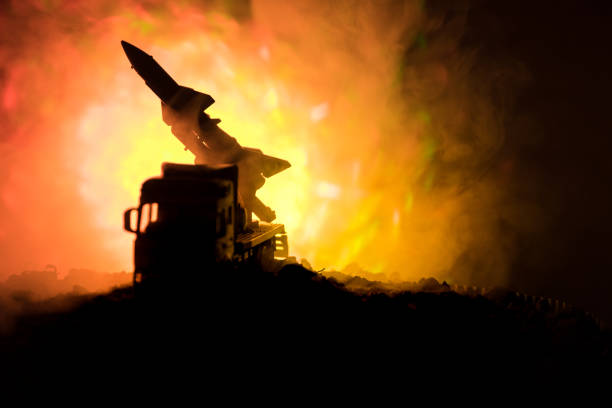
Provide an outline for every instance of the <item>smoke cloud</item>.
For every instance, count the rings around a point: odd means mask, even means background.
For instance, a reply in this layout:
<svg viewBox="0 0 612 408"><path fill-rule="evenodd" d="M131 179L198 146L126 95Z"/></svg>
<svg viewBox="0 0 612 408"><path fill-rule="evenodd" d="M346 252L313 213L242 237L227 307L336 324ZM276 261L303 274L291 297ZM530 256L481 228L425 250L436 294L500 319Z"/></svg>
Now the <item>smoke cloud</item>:
<svg viewBox="0 0 612 408"><path fill-rule="evenodd" d="M208 111L239 143L291 161L292 168L268 180L259 195L287 227L291 253L320 268L369 273L394 281L417 280L424 277L483 286L511 284L546 296L567 296L576 303L610 280L583 270L612 264L604 254L605 228L592 226L609 221L609 203L593 193L610 187L598 176L608 169L601 152L609 151L609 143L577 143L575 135L594 134L594 116L573 112L574 105L554 109L564 97L553 90L572 82L566 75L554 74L580 65L557 56L567 49L591 49L574 43L579 34L533 36L546 15L560 33L575 21L515 5L497 12L483 2L365 1L172 1L4 1L0 13L0 120L0 278L53 263L62 272L76 267L110 272L131 270L132 236L122 230L122 211L137 204L140 183L159 173L161 161L193 162L161 120L159 101L130 67L119 43L125 39L151 54L181 84L211 94L217 101ZM535 122L531 110L552 124L576 117L569 129ZM582 266L582 283L570 283L568 267ZM594 89L606 84L605 76L584 71ZM551 46L555 47L549 65L541 64L538 56ZM607 306L602 288L599 298L588 305L600 310ZM578 85L572 95L584 102L590 98ZM593 29L583 36L592 42L605 37ZM578 55L584 62L601 51L582 51ZM554 144L546 135L574 134ZM589 171L577 170L590 159ZM525 25L534 29L528 35L521 31ZM522 16L520 28L511 16ZM558 159L542 170L555 154ZM553 280L561 282L547 292Z"/></svg>
<svg viewBox="0 0 612 408"><path fill-rule="evenodd" d="M51 263L62 269L84 267L104 271L131 270L131 236L121 230L121 211L137 203L139 185L148 177L157 175L161 161L192 162L160 120L159 102L130 67L118 43L124 38L150 52L179 83L209 93L218 101L208 111L223 120L221 126L243 144L292 161L293 168L269 180L260 195L288 228L292 254L308 259L315 268L342 269L353 264L387 279L406 280L427 276L485 284L504 284L507 265L515 247L506 216L517 209L503 205L510 199L504 185L513 163L499 160L505 144L504 119L517 91L529 78L520 63L500 57L483 64L465 29L470 4L465 2L434 8L421 1L249 2L99 1L93 2L16 1L5 3L1 16L1 150L4 168L0 177L0 270L1 276Z"/></svg>

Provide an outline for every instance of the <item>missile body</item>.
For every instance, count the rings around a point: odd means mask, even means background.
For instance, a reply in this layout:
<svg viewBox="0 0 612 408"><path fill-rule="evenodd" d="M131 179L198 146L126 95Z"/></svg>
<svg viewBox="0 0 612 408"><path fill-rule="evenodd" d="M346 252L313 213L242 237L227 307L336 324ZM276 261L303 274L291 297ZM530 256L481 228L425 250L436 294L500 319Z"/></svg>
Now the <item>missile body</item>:
<svg viewBox="0 0 612 408"><path fill-rule="evenodd" d="M172 133L184 144L185 148L194 154L196 164L237 164L239 169L238 195L247 211L253 211L262 221L272 221L275 217L274 211L267 207L255 196L255 192L265 183L264 177L270 177L290 167L290 163L285 160L265 155L259 149L244 148L232 137L218 127L219 119L212 119L203 111L215 102L211 96L180 85L149 55L137 47L123 40L121 44L133 68L144 80L146 84L162 101L162 117L165 123L171 126Z"/></svg>

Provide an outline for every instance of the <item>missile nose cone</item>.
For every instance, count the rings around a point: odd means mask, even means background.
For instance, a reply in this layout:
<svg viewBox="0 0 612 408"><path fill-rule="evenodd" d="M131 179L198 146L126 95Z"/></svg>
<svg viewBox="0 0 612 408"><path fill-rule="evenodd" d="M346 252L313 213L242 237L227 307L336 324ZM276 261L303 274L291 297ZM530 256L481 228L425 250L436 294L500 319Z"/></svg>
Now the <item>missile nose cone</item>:
<svg viewBox="0 0 612 408"><path fill-rule="evenodd" d="M126 41L121 40L121 44L124 51L133 68L157 96L165 102L168 103L178 90L179 86L165 70L154 60L152 56L148 54L141 49Z"/></svg>
<svg viewBox="0 0 612 408"><path fill-rule="evenodd" d="M138 66L140 61L146 60L145 59L150 56L137 47L127 42L122 40L121 43L123 49L126 55L132 64L134 66Z"/></svg>
<svg viewBox="0 0 612 408"><path fill-rule="evenodd" d="M138 50L138 48L131 44L126 41L122 40L121 43L122 47L126 53L131 52Z"/></svg>

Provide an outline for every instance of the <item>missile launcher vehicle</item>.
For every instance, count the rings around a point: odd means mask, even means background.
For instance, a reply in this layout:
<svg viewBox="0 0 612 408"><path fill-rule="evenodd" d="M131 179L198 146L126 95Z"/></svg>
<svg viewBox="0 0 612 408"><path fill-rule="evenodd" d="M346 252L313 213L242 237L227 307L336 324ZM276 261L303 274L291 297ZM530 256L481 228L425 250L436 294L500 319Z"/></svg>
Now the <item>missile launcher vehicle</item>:
<svg viewBox="0 0 612 408"><path fill-rule="evenodd" d="M268 178L290 167L290 162L263 154L261 150L243 147L232 137L218 127L219 119L212 119L203 111L215 102L211 96L180 85L149 55L132 44L122 41L122 46L134 70L144 79L146 84L161 100L162 118L174 135L195 157L195 165L163 163L161 177L148 179L142 184L139 207L126 210L124 214L124 229L136 234L134 246L134 286L138 287L155 282L166 284L178 277L184 283L186 276L197 278L208 270L216 270L251 264L263 270L272 270L279 265L278 258L288 258L287 238L283 224L271 224L276 217L276 213L260 201L255 194ZM253 213L262 221L253 221Z"/></svg>

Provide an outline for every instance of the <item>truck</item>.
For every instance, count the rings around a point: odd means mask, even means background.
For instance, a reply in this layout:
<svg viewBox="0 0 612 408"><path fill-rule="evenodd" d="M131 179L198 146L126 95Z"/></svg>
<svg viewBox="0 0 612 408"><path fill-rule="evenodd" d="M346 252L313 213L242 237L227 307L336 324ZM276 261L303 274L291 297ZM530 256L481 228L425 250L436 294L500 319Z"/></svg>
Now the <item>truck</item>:
<svg viewBox="0 0 612 408"><path fill-rule="evenodd" d="M142 184L138 207L127 209L124 214L124 229L136 235L134 243L134 269L133 282L136 289L158 284L166 285L178 280L184 283L199 278L208 272L235 268L239 266L269 270L277 269L288 256L288 241L284 225L252 220L238 200L238 165L198 165L163 163L161 177L150 178Z"/></svg>

